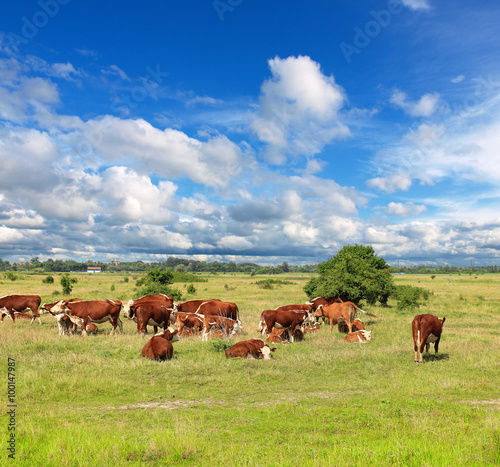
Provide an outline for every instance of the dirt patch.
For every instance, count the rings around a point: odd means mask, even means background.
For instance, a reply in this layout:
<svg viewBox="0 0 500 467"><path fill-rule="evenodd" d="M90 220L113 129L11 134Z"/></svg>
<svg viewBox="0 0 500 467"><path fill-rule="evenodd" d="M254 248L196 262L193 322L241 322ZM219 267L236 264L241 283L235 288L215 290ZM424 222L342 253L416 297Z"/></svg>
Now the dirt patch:
<svg viewBox="0 0 500 467"><path fill-rule="evenodd" d="M475 407L484 407L484 406L499 410L500 408L500 399L493 399L489 400L465 400L460 402L465 403L466 403L470 404Z"/></svg>

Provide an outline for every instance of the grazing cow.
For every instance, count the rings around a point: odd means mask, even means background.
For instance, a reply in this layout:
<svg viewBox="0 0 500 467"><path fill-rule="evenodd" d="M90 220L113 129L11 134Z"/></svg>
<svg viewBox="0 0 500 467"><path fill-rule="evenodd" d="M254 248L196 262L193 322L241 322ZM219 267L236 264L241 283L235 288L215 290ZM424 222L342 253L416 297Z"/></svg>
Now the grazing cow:
<svg viewBox="0 0 500 467"><path fill-rule="evenodd" d="M159 302L168 308L172 309L174 307L173 298L172 296L168 296L163 294L157 295L146 295L134 300L129 300L123 307L124 317L131 319L133 319L133 316L129 316L130 310L134 305L140 304L144 302L155 302L153 301Z"/></svg>
<svg viewBox="0 0 500 467"><path fill-rule="evenodd" d="M370 331L364 330L359 330L361 331L357 331L351 332L346 335L344 339L346 342L357 343L366 343L370 341L371 339L371 329Z"/></svg>
<svg viewBox="0 0 500 467"><path fill-rule="evenodd" d="M429 354L430 343L434 343L435 356L438 358L438 349L444 323L446 318L441 319L431 314L416 315L412 323L412 333L414 342L415 358L415 362L423 363L423 358L422 354L425 345L426 349L426 356L430 355Z"/></svg>
<svg viewBox="0 0 500 467"><path fill-rule="evenodd" d="M157 361L163 361L173 359L173 347L171 342L174 342L178 340L177 331L172 332L168 329L163 332L152 337L144 346L142 350L142 356Z"/></svg>
<svg viewBox="0 0 500 467"><path fill-rule="evenodd" d="M36 317L41 325L42 323L38 309L41 302L41 297L37 295L7 295L0 298L0 311L2 311L1 321L2 323L5 315L8 313L15 323L15 312L25 312L29 310L32 312L32 318L31 323L33 323Z"/></svg>
<svg viewBox="0 0 500 467"><path fill-rule="evenodd" d="M249 339L251 340L241 341L228 348L225 353L227 358L236 358L259 359L270 359L272 355L270 354L277 349L275 348L271 348L260 339Z"/></svg>
<svg viewBox="0 0 500 467"><path fill-rule="evenodd" d="M352 324L355 318L356 312L358 310L370 316L376 317L374 315L358 308L353 302L344 302L342 303L335 303L328 305L319 306L317 310L314 313L314 317L325 317L329 319L330 323L330 332L333 332L333 325L338 323L339 319L345 321L350 332L352 332Z"/></svg>
<svg viewBox="0 0 500 467"><path fill-rule="evenodd" d="M62 300L55 305L51 310L53 314L66 314L74 324L81 326L83 336L87 335L86 328L88 322L99 323L110 321L112 325L112 330L110 334L113 334L118 325L123 334L122 322L120 321L121 302L117 300L105 299L107 300L83 300L71 302Z"/></svg>
<svg viewBox="0 0 500 467"><path fill-rule="evenodd" d="M142 333L143 335L147 333L147 325L153 326L155 334L158 332L158 327L162 327L166 329L170 323L171 308L164 305L162 301L142 301L129 307L127 315L131 320L136 316L137 328L137 332L138 334Z"/></svg>
<svg viewBox="0 0 500 467"><path fill-rule="evenodd" d="M363 324L360 319L355 318L352 324L352 331L354 332L358 331L365 330L365 326ZM348 333L349 331L347 324L343 321L339 321L338 324L338 331L344 333Z"/></svg>
<svg viewBox="0 0 500 467"><path fill-rule="evenodd" d="M259 329L262 338L265 334L269 335L271 332L273 327L280 329L290 329L290 342L294 342L294 335L296 327L302 327L309 323L312 324L313 318L312 313L308 311L265 310L262 313L260 318Z"/></svg>
<svg viewBox="0 0 500 467"><path fill-rule="evenodd" d="M204 302L200 305L196 311L196 313L203 315L217 316L221 316L227 318L235 320L239 320L239 312L238 308L236 304L231 302L213 301L208 302Z"/></svg>
<svg viewBox="0 0 500 467"><path fill-rule="evenodd" d="M53 307L58 304L61 300L55 302L47 304L45 303L41 305L40 310L41 314L49 313L55 317L56 319L59 331L59 335L64 335L68 334L71 335L74 330L75 334L77 330L77 325L71 322L68 316L64 313L54 313L52 310ZM74 298L70 299L61 301L65 303L69 302L80 301L80 298Z"/></svg>
<svg viewBox="0 0 500 467"><path fill-rule="evenodd" d="M283 305L276 308L274 309L277 311L281 311L279 310L286 311L312 311L313 309L312 305L307 303L306 304L288 305Z"/></svg>
<svg viewBox="0 0 500 467"><path fill-rule="evenodd" d="M228 338L243 328L241 321L228 318L221 316L216 316L204 315L203 322L203 326L202 341L208 341L208 335L212 329L222 331L222 335Z"/></svg>
<svg viewBox="0 0 500 467"><path fill-rule="evenodd" d="M339 297L317 297L305 303L310 304L313 308L313 310L317 310L320 306L325 305L329 305L333 303L341 303L346 300L344 300Z"/></svg>
<svg viewBox="0 0 500 467"><path fill-rule="evenodd" d="M184 330L187 329L191 330L193 334L201 334L203 330L203 320L204 316L199 314L193 313L178 312L176 316L175 325L179 336L181 336Z"/></svg>
<svg viewBox="0 0 500 467"><path fill-rule="evenodd" d="M218 299L208 299L206 300L191 300L179 303L174 304L174 315L178 312L194 313L199 309L200 305L206 302L222 302Z"/></svg>

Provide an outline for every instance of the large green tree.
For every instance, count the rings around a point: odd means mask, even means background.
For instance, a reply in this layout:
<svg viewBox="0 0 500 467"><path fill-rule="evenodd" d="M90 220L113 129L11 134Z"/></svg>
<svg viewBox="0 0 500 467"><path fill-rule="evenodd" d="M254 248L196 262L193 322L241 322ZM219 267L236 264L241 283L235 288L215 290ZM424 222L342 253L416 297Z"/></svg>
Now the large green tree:
<svg viewBox="0 0 500 467"><path fill-rule="evenodd" d="M378 301L385 306L389 297L394 290L394 285L389 266L383 258L377 256L371 246L359 245L345 245L337 254L328 260L318 265L319 276L313 278L305 285L304 290L310 299L318 296L337 297L359 304L362 300L366 300L369 304L374 304Z"/></svg>

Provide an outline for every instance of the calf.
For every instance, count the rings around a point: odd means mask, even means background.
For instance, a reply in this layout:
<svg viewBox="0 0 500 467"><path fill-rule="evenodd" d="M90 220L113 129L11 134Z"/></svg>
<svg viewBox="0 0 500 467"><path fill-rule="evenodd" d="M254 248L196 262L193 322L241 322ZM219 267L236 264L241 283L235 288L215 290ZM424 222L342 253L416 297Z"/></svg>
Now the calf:
<svg viewBox="0 0 500 467"><path fill-rule="evenodd" d="M361 330L359 331L351 332L349 333L345 336L344 341L353 343L366 343L370 341L371 339L371 333L372 331Z"/></svg>
<svg viewBox="0 0 500 467"><path fill-rule="evenodd" d="M365 327L362 322L358 319L354 319L353 323L352 324L352 330L353 332L358 331L365 330ZM343 321L339 321L338 324L338 328L339 332L346 333L350 332L349 331L347 324Z"/></svg>
<svg viewBox="0 0 500 467"><path fill-rule="evenodd" d="M415 358L415 362L423 363L423 356L422 356L424 345L426 348L426 356L430 355L429 354L430 343L434 343L435 356L438 358L438 350L444 322L446 318L441 319L436 316L429 314L416 315L412 323L412 333L414 342Z"/></svg>
<svg viewBox="0 0 500 467"><path fill-rule="evenodd" d="M185 330L191 330L192 334L201 334L203 330L203 320L204 316L196 313L177 312L175 320L175 326L179 336L183 335Z"/></svg>
<svg viewBox="0 0 500 467"><path fill-rule="evenodd" d="M312 322L313 318L311 313L308 311L297 311L275 310L264 310L260 318L259 329L262 338L265 334L269 335L271 332L273 327L280 329L290 329L290 342L294 342L295 329L298 327L302 327L307 324Z"/></svg>
<svg viewBox="0 0 500 467"><path fill-rule="evenodd" d="M272 355L270 354L277 349L275 348L271 348L260 339L249 339L251 340L241 341L235 344L226 350L225 354L227 358L236 358L259 359L270 359Z"/></svg>
<svg viewBox="0 0 500 467"><path fill-rule="evenodd" d="M177 331L171 332L167 328L163 333L153 336L144 346L142 350L142 356L157 361L163 361L173 359L173 347L171 342L174 342L178 340Z"/></svg>
<svg viewBox="0 0 500 467"><path fill-rule="evenodd" d="M240 320L236 320L219 316L204 316L203 322L203 326L202 341L208 341L208 335L212 329L221 330L224 337L227 338L233 335L238 331L243 328L242 324Z"/></svg>

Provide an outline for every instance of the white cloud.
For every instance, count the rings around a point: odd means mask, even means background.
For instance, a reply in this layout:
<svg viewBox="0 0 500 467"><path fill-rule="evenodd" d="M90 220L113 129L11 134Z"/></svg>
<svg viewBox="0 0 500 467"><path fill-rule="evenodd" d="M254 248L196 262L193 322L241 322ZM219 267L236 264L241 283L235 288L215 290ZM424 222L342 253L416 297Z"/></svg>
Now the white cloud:
<svg viewBox="0 0 500 467"><path fill-rule="evenodd" d="M417 101L412 102L407 100L407 94L399 90L395 90L390 99L391 103L401 108L409 115L415 117L429 117L434 114L439 107L440 103L440 95L437 93L428 93L424 95Z"/></svg>
<svg viewBox="0 0 500 467"><path fill-rule="evenodd" d="M233 235L223 236L217 243L220 248L228 249L237 251L246 250L252 248L253 244L247 238L239 236Z"/></svg>
<svg viewBox="0 0 500 467"><path fill-rule="evenodd" d="M459 75L454 78L450 80L452 81L450 82L454 83L458 83L462 82L465 78L465 76L463 75Z"/></svg>
<svg viewBox="0 0 500 467"><path fill-rule="evenodd" d="M385 207L385 212L390 215L393 215L399 217L410 217L418 215L426 211L426 206L422 205L418 205L412 202L402 203L390 202L386 208Z"/></svg>
<svg viewBox="0 0 500 467"><path fill-rule="evenodd" d="M349 129L342 123L339 113L346 101L345 92L335 81L333 76L326 76L321 72L319 64L306 56L282 58L276 57L268 62L273 77L262 84L259 111L251 126L260 140L268 144L265 154L266 160L272 163L283 164L289 155L311 156L320 152L325 145L336 139L349 136Z"/></svg>
<svg viewBox="0 0 500 467"><path fill-rule="evenodd" d="M385 177L378 177L367 180L366 184L370 187L378 189L387 193L393 193L400 190L406 191L411 187L412 183L411 178L406 175L402 174L396 174L391 176Z"/></svg>
<svg viewBox="0 0 500 467"><path fill-rule="evenodd" d="M401 0L404 6L414 10L426 10L430 9L430 5L428 0Z"/></svg>

